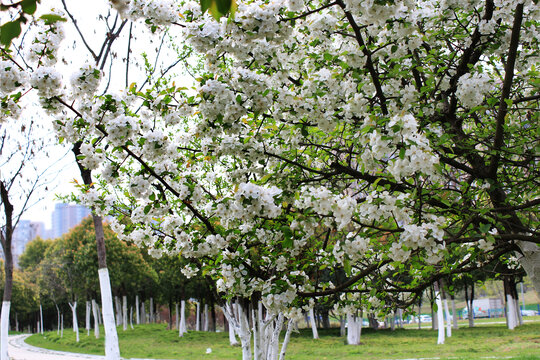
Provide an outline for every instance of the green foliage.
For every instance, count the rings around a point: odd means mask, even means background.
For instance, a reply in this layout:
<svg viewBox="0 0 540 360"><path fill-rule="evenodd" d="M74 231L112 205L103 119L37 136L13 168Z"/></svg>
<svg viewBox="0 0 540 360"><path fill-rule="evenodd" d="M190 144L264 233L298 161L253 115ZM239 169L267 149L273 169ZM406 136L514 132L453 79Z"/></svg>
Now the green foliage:
<svg viewBox="0 0 540 360"><path fill-rule="evenodd" d="M52 241L45 240L39 237L38 237L33 240L27 244L24 251L19 258L19 266L23 271L29 269L36 268L41 262L44 258L47 250L53 243Z"/></svg>
<svg viewBox="0 0 540 360"><path fill-rule="evenodd" d="M230 14L230 16L234 16L235 11L237 6L235 0L200 0L201 8L202 12L208 11L218 22L221 17L226 16Z"/></svg>

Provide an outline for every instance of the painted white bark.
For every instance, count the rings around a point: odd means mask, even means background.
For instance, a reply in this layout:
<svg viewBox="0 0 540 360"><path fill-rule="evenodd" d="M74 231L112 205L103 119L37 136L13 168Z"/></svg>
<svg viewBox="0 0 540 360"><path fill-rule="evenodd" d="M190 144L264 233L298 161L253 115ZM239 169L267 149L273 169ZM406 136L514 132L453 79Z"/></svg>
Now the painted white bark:
<svg viewBox="0 0 540 360"><path fill-rule="evenodd" d="M290 337L292 332L295 327L295 321L291 319L288 322L287 328L281 350L279 358L279 360L285 360L286 351L289 343L290 341Z"/></svg>
<svg viewBox="0 0 540 360"><path fill-rule="evenodd" d="M198 301L196 304L196 331L200 331L200 304Z"/></svg>
<svg viewBox="0 0 540 360"><path fill-rule="evenodd" d="M519 301L516 297L514 300L515 303L514 306L516 312L517 322L517 326L519 326L523 325L523 318L520 310Z"/></svg>
<svg viewBox="0 0 540 360"><path fill-rule="evenodd" d="M234 328L234 327L230 321L226 321L228 322L229 336L229 341L231 346L238 346L239 344L238 339L237 341L236 334Z"/></svg>
<svg viewBox="0 0 540 360"><path fill-rule="evenodd" d="M99 315L99 311L98 306L95 300L96 299L92 299L92 308L94 320L94 334L96 339L99 338Z"/></svg>
<svg viewBox="0 0 540 360"><path fill-rule="evenodd" d="M474 327L474 310L472 306L472 299L468 299L470 300L466 302L468 314L468 320L469 326L470 328Z"/></svg>
<svg viewBox="0 0 540 360"><path fill-rule="evenodd" d="M242 307L238 306L239 319L240 323L240 330L239 334L241 339L243 360L251 360L251 332L249 329L248 319L247 314L244 313Z"/></svg>
<svg viewBox="0 0 540 360"><path fill-rule="evenodd" d="M141 303L141 323L144 324L147 322L146 316L145 303L143 300Z"/></svg>
<svg viewBox="0 0 540 360"><path fill-rule="evenodd" d="M451 337L452 335L452 323L448 305L448 302L446 298L444 300L445 313L446 319L446 335L447 337Z"/></svg>
<svg viewBox="0 0 540 360"><path fill-rule="evenodd" d="M249 328L247 316L242 310L240 306L235 306L227 303L223 311L229 323L234 327L235 331L239 335L242 349L242 360L252 360L251 349L251 332Z"/></svg>
<svg viewBox="0 0 540 360"><path fill-rule="evenodd" d="M118 326L122 324L121 308L119 296L114 296L114 302L116 313L116 326Z"/></svg>
<svg viewBox="0 0 540 360"><path fill-rule="evenodd" d="M348 313L346 314L347 322L347 345L359 345L361 336L362 318L359 318L356 314Z"/></svg>
<svg viewBox="0 0 540 360"><path fill-rule="evenodd" d="M86 301L86 322L85 327L87 331L87 336L89 336L91 327L90 322L91 313L90 315L91 309L91 303L90 301Z"/></svg>
<svg viewBox="0 0 540 360"><path fill-rule="evenodd" d="M8 345L9 323L9 318L11 301L3 301L2 306L0 320L0 360L9 360L8 351Z"/></svg>
<svg viewBox="0 0 540 360"><path fill-rule="evenodd" d="M205 331L209 331L209 311L208 304L205 304L204 307L204 325L203 330Z"/></svg>
<svg viewBox="0 0 540 360"><path fill-rule="evenodd" d="M403 328L403 312L401 308L397 309L397 316L398 324L399 328Z"/></svg>
<svg viewBox="0 0 540 360"><path fill-rule="evenodd" d="M345 319L341 314L339 318L340 324L340 336L342 337L346 336L346 326L345 328L346 321Z"/></svg>
<svg viewBox="0 0 540 360"><path fill-rule="evenodd" d="M421 327L421 317L420 319L421 313L421 307L419 303L418 308L417 318L418 324L418 328L420 331Z"/></svg>
<svg viewBox="0 0 540 360"><path fill-rule="evenodd" d="M60 335L62 339L63 337L64 324L63 319L63 314L61 314L61 333Z"/></svg>
<svg viewBox="0 0 540 360"><path fill-rule="evenodd" d="M150 323L154 323L155 321L155 313L154 308L153 297L150 298L149 309Z"/></svg>
<svg viewBox="0 0 540 360"><path fill-rule="evenodd" d="M507 294L506 301L507 299L507 319L508 329L512 330L517 326L517 322L515 306L515 302L513 298L510 294Z"/></svg>
<svg viewBox="0 0 540 360"><path fill-rule="evenodd" d="M61 316L59 308L57 304L55 304L55 305L57 312L57 335L60 335L60 328Z"/></svg>
<svg viewBox="0 0 540 360"><path fill-rule="evenodd" d="M227 303L222 310L234 332L239 335L242 348L242 360L284 360L288 344L290 340L291 332L296 328L296 324L294 320L287 320L287 327L281 349L279 341L280 335L286 320L283 313L274 314L264 309L261 302L257 305L257 310L251 309L250 317L253 328L249 327L248 311L238 304ZM253 347L250 346L253 342Z"/></svg>
<svg viewBox="0 0 540 360"><path fill-rule="evenodd" d="M122 308L122 313L123 311L122 317L123 331L127 330L127 321L128 311L127 300L127 296L124 295L122 298L123 305Z"/></svg>
<svg viewBox="0 0 540 360"><path fill-rule="evenodd" d="M115 323L113 306L112 301L112 295L108 270L107 268L102 268L98 270L99 275L103 312L103 320L105 332L105 356L106 360L117 360L121 359Z"/></svg>
<svg viewBox="0 0 540 360"><path fill-rule="evenodd" d="M520 248L523 254L517 254L518 260L526 272L531 281L532 282L538 296L540 296L540 247L535 243L520 241L515 242Z"/></svg>
<svg viewBox="0 0 540 360"><path fill-rule="evenodd" d="M436 290L435 291L435 296L437 307L437 313L438 333L438 337L437 344L444 344L445 340L444 318L443 311L443 306L442 304L440 291Z"/></svg>
<svg viewBox="0 0 540 360"><path fill-rule="evenodd" d="M41 334L44 334L43 317L43 313L42 306L40 303L40 330L39 330Z"/></svg>
<svg viewBox="0 0 540 360"><path fill-rule="evenodd" d="M175 321L175 329L179 330L179 322L180 318L179 309L179 305L176 301L175 306L175 312L176 316ZM181 336L180 334L179 336Z"/></svg>
<svg viewBox="0 0 540 360"><path fill-rule="evenodd" d="M179 329L179 335L180 337L184 335L183 334L187 333L187 329L185 315L185 300L181 300L180 312Z"/></svg>
<svg viewBox="0 0 540 360"><path fill-rule="evenodd" d="M130 320L130 325L131 329L134 329L133 322L133 306L130 306L130 316L129 314Z"/></svg>
<svg viewBox="0 0 540 360"><path fill-rule="evenodd" d="M311 329L312 329L313 339L319 339L318 331L317 328L315 320L314 309L312 308L310 308L309 313Z"/></svg>
<svg viewBox="0 0 540 360"><path fill-rule="evenodd" d="M76 301L72 303L68 303L72 311L73 329L73 330L76 334L76 342L79 342L80 340L79 336L79 332L77 316L76 307L77 309L77 303Z"/></svg>
<svg viewBox="0 0 540 360"><path fill-rule="evenodd" d="M452 315L453 315L452 319L453 325L453 329L456 330L458 329L458 316L457 316L455 300L454 298L451 299Z"/></svg>
<svg viewBox="0 0 540 360"><path fill-rule="evenodd" d="M139 325L140 323L140 312L139 297L137 294L135 300L136 318L136 324Z"/></svg>

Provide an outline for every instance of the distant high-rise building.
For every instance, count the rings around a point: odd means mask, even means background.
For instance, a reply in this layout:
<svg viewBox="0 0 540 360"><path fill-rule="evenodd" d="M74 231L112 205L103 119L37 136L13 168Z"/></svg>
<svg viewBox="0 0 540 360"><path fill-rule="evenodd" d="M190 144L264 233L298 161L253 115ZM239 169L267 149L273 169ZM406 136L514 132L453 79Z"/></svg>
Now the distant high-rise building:
<svg viewBox="0 0 540 360"><path fill-rule="evenodd" d="M13 261L15 266L17 266L19 257L24 251L27 244L31 241L37 236L43 236L44 230L44 224L40 222L33 222L29 220L20 220L17 225L13 233L12 238L12 247ZM3 259L3 253L2 256Z"/></svg>
<svg viewBox="0 0 540 360"><path fill-rule="evenodd" d="M83 219L91 214L89 209L81 205L66 204L62 203L57 203L59 204L55 204L55 208L52 214L52 237L55 238L59 237L68 232L72 228L80 223Z"/></svg>

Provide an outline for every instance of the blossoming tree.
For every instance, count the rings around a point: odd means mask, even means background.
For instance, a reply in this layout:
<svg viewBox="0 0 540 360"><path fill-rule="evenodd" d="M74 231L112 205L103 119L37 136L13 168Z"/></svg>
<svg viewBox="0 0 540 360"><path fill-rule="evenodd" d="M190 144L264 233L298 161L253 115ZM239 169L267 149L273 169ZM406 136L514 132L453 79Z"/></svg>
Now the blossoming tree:
<svg viewBox="0 0 540 360"><path fill-rule="evenodd" d="M96 96L101 69L85 65L64 92L56 69L44 67L31 83L57 118L55 125L60 138L80 143L80 164L99 173L95 187L87 187L80 198L103 214L115 214L114 230L124 239L149 247L156 258L164 252L179 254L193 262L181 270L187 277L201 272L212 278L231 302L224 306L229 320L241 336L244 360L252 358L251 335L257 359L284 358L288 337L301 310L313 307L312 299L341 293L342 309L355 325L358 311L384 311L390 304L411 305L422 290L442 278L484 266L504 254L515 253L539 290L538 175L538 6L534 1L474 0L466 2L443 0L301 1L260 0L239 2L233 17L214 20L197 3L186 1L112 1L114 7L124 19L137 23L144 21L152 32L168 31L172 49L187 43L200 57L201 65L188 66L196 81L193 89L156 70L147 60L148 80L142 85L133 84L123 91ZM288 318L287 333L281 351L278 346L278 334ZM353 330L351 342L359 341L359 330ZM248 328L248 315L255 319L253 329Z"/></svg>

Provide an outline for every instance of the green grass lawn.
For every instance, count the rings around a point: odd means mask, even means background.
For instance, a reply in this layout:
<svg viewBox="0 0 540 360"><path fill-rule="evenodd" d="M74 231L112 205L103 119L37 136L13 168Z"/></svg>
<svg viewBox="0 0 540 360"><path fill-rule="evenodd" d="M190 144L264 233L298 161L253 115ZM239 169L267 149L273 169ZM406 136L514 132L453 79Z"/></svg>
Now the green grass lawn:
<svg viewBox="0 0 540 360"><path fill-rule="evenodd" d="M447 339L445 345L436 345L437 332L430 330L400 329L395 331L363 329L361 346L352 346L344 345L344 339L339 336L339 329L319 330L320 340L313 340L309 329L301 329L300 334L294 334L289 345L287 356L287 360L335 360L360 359L364 360L426 358L479 359L485 357L510 358L522 360L540 360L540 321L526 324L511 331L506 329L504 324L485 325L475 328L462 328L453 332L453 336ZM190 332L180 339L176 331L167 331L165 325L138 325L134 330L118 331L122 356L126 358L143 358L201 360L213 360L241 359L241 348L228 346L228 333ZM103 354L103 330L101 339L96 340L92 332L89 337L85 333L81 334L79 343L75 343L75 335L70 329L64 331L64 337L60 338L55 332L33 335L27 339L27 343L36 346L59 350L96 354ZM211 354L206 354L207 347L212 349Z"/></svg>

